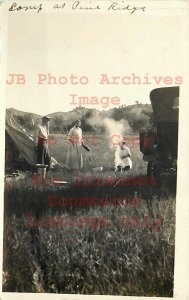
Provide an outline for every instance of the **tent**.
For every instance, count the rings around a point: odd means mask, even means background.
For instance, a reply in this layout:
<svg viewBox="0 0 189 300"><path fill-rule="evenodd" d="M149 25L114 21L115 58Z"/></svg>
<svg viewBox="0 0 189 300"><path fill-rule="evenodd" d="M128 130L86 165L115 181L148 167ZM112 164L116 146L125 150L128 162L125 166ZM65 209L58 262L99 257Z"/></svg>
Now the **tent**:
<svg viewBox="0 0 189 300"><path fill-rule="evenodd" d="M21 165L27 168L30 167L30 170L32 167L36 167L37 160L37 156L36 149L33 139L33 137L24 130L18 123L10 113L7 108L6 110L5 131L5 167L7 170L10 169L14 169L15 166ZM56 165L58 165L63 168L69 169L67 166L62 163L57 162L55 158L51 157L51 168L52 168Z"/></svg>
<svg viewBox="0 0 189 300"><path fill-rule="evenodd" d="M23 129L17 122L13 117L8 110L6 110L5 131L5 162L9 163L14 162L17 160L23 161L27 162L30 166L35 166L36 164L36 154L35 145L32 137L25 131Z"/></svg>

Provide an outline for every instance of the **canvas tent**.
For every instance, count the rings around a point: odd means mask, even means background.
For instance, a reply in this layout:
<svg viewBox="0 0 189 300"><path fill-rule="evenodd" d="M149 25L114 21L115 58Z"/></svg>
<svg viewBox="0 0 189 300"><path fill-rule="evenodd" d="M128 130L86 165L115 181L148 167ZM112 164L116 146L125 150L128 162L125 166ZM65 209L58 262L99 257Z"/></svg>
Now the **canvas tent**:
<svg viewBox="0 0 189 300"><path fill-rule="evenodd" d="M32 167L36 167L37 160L37 156L36 149L32 136L25 131L18 123L10 113L7 109L6 111L5 130L5 170L14 169L17 165L32 169ZM56 158L51 157L51 168L54 168L56 166L63 168L70 169L62 163L57 162Z"/></svg>
<svg viewBox="0 0 189 300"><path fill-rule="evenodd" d="M5 158L5 162L6 162L10 163L14 161L16 157L26 162L31 166L35 166L36 164L36 155L35 146L33 140L33 138L26 132L22 129L22 128L12 116L8 110L6 110L5 131L5 145L6 149ZM11 156L10 154L11 151Z"/></svg>

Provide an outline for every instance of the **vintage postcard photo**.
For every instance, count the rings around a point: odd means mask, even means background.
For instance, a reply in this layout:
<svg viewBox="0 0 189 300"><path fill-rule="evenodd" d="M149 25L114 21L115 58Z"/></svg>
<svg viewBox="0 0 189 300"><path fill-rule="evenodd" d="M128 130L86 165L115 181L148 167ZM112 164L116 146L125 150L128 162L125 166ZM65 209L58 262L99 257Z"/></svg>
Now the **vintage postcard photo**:
<svg viewBox="0 0 189 300"><path fill-rule="evenodd" d="M9 1L1 3L2 69L2 143L1 147L4 185L2 196L2 298L20 297L26 293L39 297L48 294L84 295L154 297L177 297L181 288L179 267L183 267L183 297L187 294L186 282L188 257L184 257L187 251L187 211L185 201L188 197L187 174L186 166L188 162L185 125L187 121L186 112L188 49L188 1L71 1Z"/></svg>

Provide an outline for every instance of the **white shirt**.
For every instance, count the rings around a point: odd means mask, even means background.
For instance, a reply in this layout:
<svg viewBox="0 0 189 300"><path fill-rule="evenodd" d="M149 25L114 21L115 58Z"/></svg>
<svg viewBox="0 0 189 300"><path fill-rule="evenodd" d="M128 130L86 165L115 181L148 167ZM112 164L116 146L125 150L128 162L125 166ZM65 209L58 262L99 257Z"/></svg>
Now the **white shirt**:
<svg viewBox="0 0 189 300"><path fill-rule="evenodd" d="M38 125L36 131L36 145L38 141L38 137L42 138L43 139L48 139L49 130L47 126L43 125Z"/></svg>
<svg viewBox="0 0 189 300"><path fill-rule="evenodd" d="M120 166L124 168L124 167L129 166L131 169L132 167L132 162L129 156L126 155L128 155L132 156L131 155L130 149L124 145L125 146L119 147L121 146L116 147L115 156L115 166ZM125 157L126 156L128 157ZM124 157L126 158L123 158Z"/></svg>
<svg viewBox="0 0 189 300"><path fill-rule="evenodd" d="M78 145L82 145L82 129L78 127L77 129L74 125L74 127L70 129L68 136L68 139L72 141L73 143Z"/></svg>

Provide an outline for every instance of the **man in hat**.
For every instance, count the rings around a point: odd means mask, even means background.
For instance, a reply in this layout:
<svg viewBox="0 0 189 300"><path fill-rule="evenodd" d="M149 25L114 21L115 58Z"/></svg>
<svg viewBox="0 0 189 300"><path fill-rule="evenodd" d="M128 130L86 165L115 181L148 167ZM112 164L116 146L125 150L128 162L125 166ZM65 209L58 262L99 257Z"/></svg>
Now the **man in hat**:
<svg viewBox="0 0 189 300"><path fill-rule="evenodd" d="M41 124L37 126L36 137L37 156L37 164L44 164L50 166L50 159L48 147L48 143L49 127L49 122L51 118L47 116L43 116L42 118L42 122Z"/></svg>

